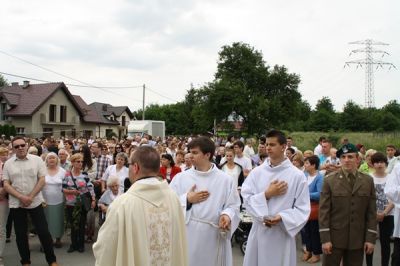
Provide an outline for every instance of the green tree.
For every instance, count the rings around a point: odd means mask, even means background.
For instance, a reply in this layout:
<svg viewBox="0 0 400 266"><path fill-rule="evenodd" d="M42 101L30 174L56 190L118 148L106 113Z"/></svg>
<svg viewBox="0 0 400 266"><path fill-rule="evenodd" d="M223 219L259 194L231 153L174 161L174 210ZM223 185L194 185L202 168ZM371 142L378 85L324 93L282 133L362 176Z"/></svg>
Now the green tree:
<svg viewBox="0 0 400 266"><path fill-rule="evenodd" d="M382 113L381 126L381 128L385 131L392 131L399 130L400 128L400 119L397 117L392 113L388 111Z"/></svg>
<svg viewBox="0 0 400 266"><path fill-rule="evenodd" d="M6 79L0 74L0 87L7 86L9 85Z"/></svg>
<svg viewBox="0 0 400 266"><path fill-rule="evenodd" d="M382 111L387 112L389 112L393 114L394 116L399 117L400 117L400 104L396 101L398 100L390 100L386 105L382 107Z"/></svg>
<svg viewBox="0 0 400 266"><path fill-rule="evenodd" d="M332 129L336 129L338 128L337 123L337 117L332 103L329 97L323 97L317 102L316 106L315 111L313 111L310 117L309 124L309 128L310 130L319 131L328 131Z"/></svg>
<svg viewBox="0 0 400 266"><path fill-rule="evenodd" d="M201 98L201 103L207 115L203 116L204 119L215 119L219 123L226 121L226 118L234 114L237 119L241 119L248 134L263 132L270 127L278 127L284 123L289 119L297 119L296 106L300 101L301 96L297 89L300 79L296 74L290 74L285 66L276 66L270 71L262 57L262 53L247 44L237 42L229 46L223 46L219 54L218 66L214 81L203 87L203 94Z"/></svg>
<svg viewBox="0 0 400 266"><path fill-rule="evenodd" d="M364 115L366 112L358 105L354 102L350 100L344 105L343 111L340 115L340 123L341 129L345 130L354 131L362 131L364 128L365 119Z"/></svg>

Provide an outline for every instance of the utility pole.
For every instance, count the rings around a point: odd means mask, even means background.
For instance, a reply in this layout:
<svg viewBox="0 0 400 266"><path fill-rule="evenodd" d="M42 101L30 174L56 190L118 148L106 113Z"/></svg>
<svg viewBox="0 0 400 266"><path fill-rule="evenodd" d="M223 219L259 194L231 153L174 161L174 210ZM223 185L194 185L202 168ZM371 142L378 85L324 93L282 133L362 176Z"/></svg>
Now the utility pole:
<svg viewBox="0 0 400 266"><path fill-rule="evenodd" d="M349 44L365 45L364 48L352 50L349 56L350 56L354 53L365 53L365 59L362 59L345 62L345 67L351 64L356 64L357 68L365 66L365 107L370 108L375 106L374 93L374 70L373 68L375 64L377 69L380 67L389 66L389 71L392 67L397 68L392 63L381 61L383 60L377 60L373 58L373 54L380 54L383 56L390 54L385 51L381 50L377 50L372 46L381 45L390 45L385 43L376 41L369 39L366 40L351 42Z"/></svg>
<svg viewBox="0 0 400 266"><path fill-rule="evenodd" d="M142 120L145 120L145 84L143 84L143 96L142 111Z"/></svg>

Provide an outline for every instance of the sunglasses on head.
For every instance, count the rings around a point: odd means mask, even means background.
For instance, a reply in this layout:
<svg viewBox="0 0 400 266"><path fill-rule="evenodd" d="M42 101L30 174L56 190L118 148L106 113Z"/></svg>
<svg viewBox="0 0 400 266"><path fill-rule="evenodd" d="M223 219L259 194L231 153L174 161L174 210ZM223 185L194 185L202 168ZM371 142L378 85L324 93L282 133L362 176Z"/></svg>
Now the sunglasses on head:
<svg viewBox="0 0 400 266"><path fill-rule="evenodd" d="M27 145L25 144L19 144L21 145L16 145L12 147L15 149L19 149L20 147L23 148Z"/></svg>

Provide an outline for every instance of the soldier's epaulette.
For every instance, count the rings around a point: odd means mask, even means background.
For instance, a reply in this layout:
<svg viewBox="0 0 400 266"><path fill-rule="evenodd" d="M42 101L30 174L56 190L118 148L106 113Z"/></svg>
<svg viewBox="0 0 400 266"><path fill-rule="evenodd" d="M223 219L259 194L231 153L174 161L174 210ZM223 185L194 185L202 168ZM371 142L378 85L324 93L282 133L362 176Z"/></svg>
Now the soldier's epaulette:
<svg viewBox="0 0 400 266"><path fill-rule="evenodd" d="M332 172L325 176L324 178L330 178L337 174L338 174L339 171L336 171Z"/></svg>
<svg viewBox="0 0 400 266"><path fill-rule="evenodd" d="M361 176L369 178L373 178L368 174L364 173L360 171L357 171L358 176L360 177Z"/></svg>

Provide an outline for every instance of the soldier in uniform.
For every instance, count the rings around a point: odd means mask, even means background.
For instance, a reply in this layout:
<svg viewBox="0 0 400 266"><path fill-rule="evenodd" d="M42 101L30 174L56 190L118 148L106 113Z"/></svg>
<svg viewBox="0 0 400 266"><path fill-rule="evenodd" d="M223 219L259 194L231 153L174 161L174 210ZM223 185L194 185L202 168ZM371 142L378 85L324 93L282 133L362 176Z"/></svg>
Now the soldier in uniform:
<svg viewBox="0 0 400 266"><path fill-rule="evenodd" d="M362 173L357 170L359 160L357 148L353 144L349 143L344 145L337 152L337 156L341 162L341 170L330 174L325 177L320 199L319 221L322 249L324 253L323 260L323 266L339 266L343 258L343 266L362 266L363 262L364 252L368 254L373 252L377 234L376 229L376 198L373 179L368 175Z"/></svg>

